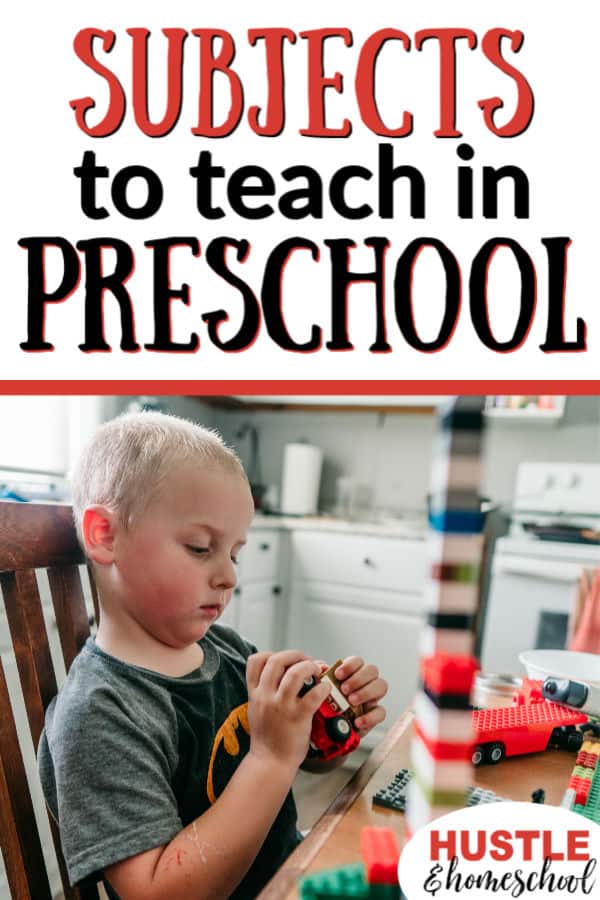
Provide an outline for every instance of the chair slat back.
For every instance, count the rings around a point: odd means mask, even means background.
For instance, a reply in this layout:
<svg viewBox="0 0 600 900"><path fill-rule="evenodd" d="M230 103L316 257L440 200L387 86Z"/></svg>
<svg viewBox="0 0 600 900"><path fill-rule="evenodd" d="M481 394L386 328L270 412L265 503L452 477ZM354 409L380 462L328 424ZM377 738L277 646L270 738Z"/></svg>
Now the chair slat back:
<svg viewBox="0 0 600 900"><path fill-rule="evenodd" d="M0 832L4 862L12 898L23 898L34 897L40 900L51 900L51 893L38 832L31 824L35 819L24 766L13 716L4 714L6 710L10 710L10 700L3 666L0 659L0 766Z"/></svg>
<svg viewBox="0 0 600 900"><path fill-rule="evenodd" d="M78 567L85 561L76 537L71 508L65 505L0 502L0 583L8 625L33 745L37 747L44 722L45 711L58 689L36 575L36 569L46 569L61 649L67 671L91 631ZM0 834L0 843L12 896L17 900L45 900L51 897L41 844L5 677L0 661ZM99 895L95 885L75 890L69 886L56 823L48 816L66 900L97 900ZM96 611L97 598L92 587Z"/></svg>

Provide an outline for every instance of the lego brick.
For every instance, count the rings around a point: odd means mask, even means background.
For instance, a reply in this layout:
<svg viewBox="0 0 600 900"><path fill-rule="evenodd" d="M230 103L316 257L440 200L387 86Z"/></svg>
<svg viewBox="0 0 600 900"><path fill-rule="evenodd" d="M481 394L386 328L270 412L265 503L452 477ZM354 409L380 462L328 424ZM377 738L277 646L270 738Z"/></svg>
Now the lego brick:
<svg viewBox="0 0 600 900"><path fill-rule="evenodd" d="M473 786L468 788L465 803L466 808L490 803L501 802L509 802L507 799L499 796L492 791Z"/></svg>
<svg viewBox="0 0 600 900"><path fill-rule="evenodd" d="M456 809L461 808L465 805L465 789L461 780L461 785L454 789L446 789L433 786L422 781L418 772L415 772L414 778L419 782L420 789L431 806L450 806Z"/></svg>
<svg viewBox="0 0 600 900"><path fill-rule="evenodd" d="M586 715L548 701L524 705L474 711L473 715L474 727L478 735L484 735L492 731L525 725L532 730L539 726L541 731L544 726L551 725L555 726L583 724L587 719Z"/></svg>
<svg viewBox="0 0 600 900"><path fill-rule="evenodd" d="M361 832L360 844L362 860L365 868L366 878L369 885L381 884L392 885L398 885L397 871L400 852L395 832L388 828L380 828L372 826L364 826Z"/></svg>
<svg viewBox="0 0 600 900"><path fill-rule="evenodd" d="M472 655L454 656L442 653L438 653L421 659L421 677L428 690L435 694L463 694L470 695L475 673L480 667Z"/></svg>
<svg viewBox="0 0 600 900"><path fill-rule="evenodd" d="M406 804L406 789L412 777L412 772L407 769L401 769L393 778L393 779L377 791L373 796L373 804L394 810L398 812L404 812Z"/></svg>
<svg viewBox="0 0 600 900"><path fill-rule="evenodd" d="M472 630L474 622L474 616L462 613L455 613L433 612L428 612L427 619L427 625L433 628L438 629L461 631Z"/></svg>
<svg viewBox="0 0 600 900"><path fill-rule="evenodd" d="M452 741L448 740L433 739L426 735L418 721L414 722L414 736L422 742L433 759L446 762L451 761L470 760L472 747L475 736L470 728L462 739Z"/></svg>
<svg viewBox="0 0 600 900"><path fill-rule="evenodd" d="M485 422L483 414L484 404L483 398L469 397L459 397L453 404L440 408L440 425L445 430L450 430L454 433L458 431L466 431L479 433L483 431Z"/></svg>
<svg viewBox="0 0 600 900"><path fill-rule="evenodd" d="M586 768L595 769L599 758L597 753L592 753L585 749L585 741L581 749L578 754L576 760L576 765L585 767Z"/></svg>
<svg viewBox="0 0 600 900"><path fill-rule="evenodd" d="M369 896L370 900L400 900L400 898L404 896L398 884L393 885L385 884L373 884L369 886Z"/></svg>
<svg viewBox="0 0 600 900"><path fill-rule="evenodd" d="M481 498L477 489L477 483L474 486L462 489L456 488L445 488L439 489L436 493L430 494L429 504L429 508L435 512L438 512L444 508L457 509L462 509L476 511L481 510ZM470 457L475 463L478 458L476 454ZM460 455L459 459L465 459L464 455Z"/></svg>
<svg viewBox="0 0 600 900"><path fill-rule="evenodd" d="M435 457L433 461L430 482L430 494L432 498L450 495L454 492L460 492L464 494L471 491L474 498L479 495L479 488L481 481L482 467L480 457L476 455L468 455L452 454L448 456Z"/></svg>
<svg viewBox="0 0 600 900"><path fill-rule="evenodd" d="M430 739L437 740L455 741L473 739L472 724L472 710L467 708L458 710L450 709L441 710L424 691L419 691L415 700L415 716L423 733Z"/></svg>
<svg viewBox="0 0 600 900"><path fill-rule="evenodd" d="M472 770L470 749L462 757L446 760L433 757L426 745L416 735L411 743L411 766L422 784L434 790L455 791L465 790L472 778Z"/></svg>
<svg viewBox="0 0 600 900"><path fill-rule="evenodd" d="M449 709L460 710L467 709L472 710L471 697L471 693L463 694L453 694L451 693L437 694L428 689L426 685L421 681L420 688L439 709Z"/></svg>
<svg viewBox="0 0 600 900"><path fill-rule="evenodd" d="M585 805L577 804L573 807L574 811L585 817L587 819L600 825L600 767L597 767L595 771Z"/></svg>
<svg viewBox="0 0 600 900"><path fill-rule="evenodd" d="M304 900L353 900L353 898L369 898L369 886L366 881L363 864L359 863L341 868L327 870L306 876L299 883L300 897Z"/></svg>
<svg viewBox="0 0 600 900"><path fill-rule="evenodd" d="M433 443L432 452L432 456L448 456L451 454L458 454L462 456L476 455L480 454L482 445L482 439L480 434L475 431L459 430L449 431L440 431L436 436Z"/></svg>
<svg viewBox="0 0 600 900"><path fill-rule="evenodd" d="M591 754L598 756L600 759L600 738L586 735L585 739L582 745L582 751Z"/></svg>
<svg viewBox="0 0 600 900"><path fill-rule="evenodd" d="M432 611L436 610L440 612L474 614L478 608L479 596L479 584L437 581L433 580L427 583L424 593L424 606L426 611Z"/></svg>
<svg viewBox="0 0 600 900"><path fill-rule="evenodd" d="M542 692L543 680L533 679L523 677L521 686L515 694L514 701L517 705L530 704L534 702L545 702Z"/></svg>
<svg viewBox="0 0 600 900"><path fill-rule="evenodd" d="M471 630L444 628L435 628L425 624L420 635L420 650L423 655L431 655L437 653L444 653L450 655L469 655L474 649L474 636Z"/></svg>
<svg viewBox="0 0 600 900"><path fill-rule="evenodd" d="M434 514L430 514L429 519L429 523L432 528L439 532L447 532L465 534L477 534L482 532L485 524L485 513L468 510L450 510L446 509Z"/></svg>
<svg viewBox="0 0 600 900"><path fill-rule="evenodd" d="M436 581L457 582L464 584L469 584L478 583L480 574L480 568L478 563L458 562L435 562L431 564L430 573L430 577Z"/></svg>
<svg viewBox="0 0 600 900"><path fill-rule="evenodd" d="M411 834L415 834L419 829L425 826L430 822L439 817L455 810L456 807L450 806L439 806L429 804L418 783L414 779L408 787L406 821L407 826Z"/></svg>
<svg viewBox="0 0 600 900"><path fill-rule="evenodd" d="M436 561L449 564L462 563L479 565L483 546L483 538L482 534L472 535L465 535L446 533L430 532L427 541L427 559L432 562Z"/></svg>
<svg viewBox="0 0 600 900"><path fill-rule="evenodd" d="M586 805L591 788L591 782L587 779L583 779L572 775L569 779L567 788L575 791L575 803L579 805Z"/></svg>
<svg viewBox="0 0 600 900"><path fill-rule="evenodd" d="M592 780L594 773L594 768L582 766L576 763L576 764L572 772L573 776L586 779L590 781Z"/></svg>

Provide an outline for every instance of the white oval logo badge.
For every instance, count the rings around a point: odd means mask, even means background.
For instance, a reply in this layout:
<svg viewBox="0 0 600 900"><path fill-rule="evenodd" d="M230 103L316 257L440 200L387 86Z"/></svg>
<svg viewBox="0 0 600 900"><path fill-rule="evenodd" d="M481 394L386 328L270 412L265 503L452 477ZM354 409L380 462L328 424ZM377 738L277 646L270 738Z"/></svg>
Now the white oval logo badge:
<svg viewBox="0 0 600 900"><path fill-rule="evenodd" d="M457 900L462 897L471 900L482 898L577 897L600 897L600 826L569 810L548 805L514 802L499 802L458 810L437 819L418 831L405 846L401 854L398 870L400 885L407 900Z"/></svg>

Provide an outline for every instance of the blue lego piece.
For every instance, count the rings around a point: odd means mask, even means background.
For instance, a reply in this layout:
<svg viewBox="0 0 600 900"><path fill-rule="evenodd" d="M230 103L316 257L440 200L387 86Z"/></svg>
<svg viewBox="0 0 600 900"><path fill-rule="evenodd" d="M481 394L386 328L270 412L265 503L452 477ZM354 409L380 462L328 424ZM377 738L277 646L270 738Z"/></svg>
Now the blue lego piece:
<svg viewBox="0 0 600 900"><path fill-rule="evenodd" d="M480 534L483 530L485 522L485 513L473 510L446 509L430 513L429 518L429 524L436 531L444 533L476 534Z"/></svg>

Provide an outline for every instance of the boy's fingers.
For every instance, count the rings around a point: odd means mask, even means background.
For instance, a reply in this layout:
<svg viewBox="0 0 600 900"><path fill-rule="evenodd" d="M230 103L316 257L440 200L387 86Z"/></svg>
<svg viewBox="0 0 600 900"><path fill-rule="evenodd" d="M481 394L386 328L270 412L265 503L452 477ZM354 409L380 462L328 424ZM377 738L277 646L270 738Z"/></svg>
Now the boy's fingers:
<svg viewBox="0 0 600 900"><path fill-rule="evenodd" d="M364 666L364 660L357 656L346 657L334 673L334 674L337 679L341 681L346 679L352 675Z"/></svg>
<svg viewBox="0 0 600 900"><path fill-rule="evenodd" d="M264 667L269 658L272 654L269 652L258 652L248 657L246 667L246 679L249 692L254 690L258 685Z"/></svg>
<svg viewBox="0 0 600 900"><path fill-rule="evenodd" d="M376 678L375 680L354 691L346 695L349 702L354 706L371 702L376 703L386 695L388 688L387 682L381 678Z"/></svg>
<svg viewBox="0 0 600 900"><path fill-rule="evenodd" d="M386 715L386 711L383 707L378 705L371 709L366 713L356 719L354 723L361 737L362 737L370 731L377 725L384 721Z"/></svg>
<svg viewBox="0 0 600 900"><path fill-rule="evenodd" d="M271 654L262 671L260 680L262 685L275 692L278 688L281 681L287 669L297 663L308 659L307 655L297 650L286 650Z"/></svg>
<svg viewBox="0 0 600 900"><path fill-rule="evenodd" d="M352 675L343 681L341 687L343 694L347 696L351 693L365 687L379 678L379 671L377 667L372 665L364 665Z"/></svg>
<svg viewBox="0 0 600 900"><path fill-rule="evenodd" d="M299 701L307 710L312 716L330 694L330 685L326 679L318 684L304 695Z"/></svg>
<svg viewBox="0 0 600 900"><path fill-rule="evenodd" d="M319 666L313 660L309 659L294 664L287 669L284 674L279 685L278 692L284 700L291 700L297 698L305 683L309 683L313 677L317 677L320 672Z"/></svg>

